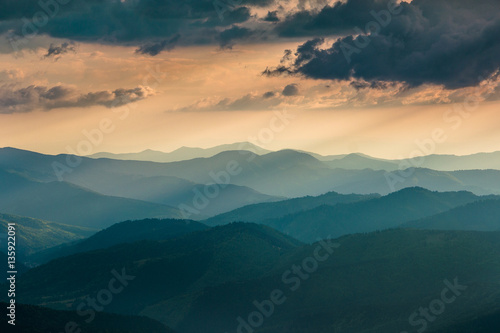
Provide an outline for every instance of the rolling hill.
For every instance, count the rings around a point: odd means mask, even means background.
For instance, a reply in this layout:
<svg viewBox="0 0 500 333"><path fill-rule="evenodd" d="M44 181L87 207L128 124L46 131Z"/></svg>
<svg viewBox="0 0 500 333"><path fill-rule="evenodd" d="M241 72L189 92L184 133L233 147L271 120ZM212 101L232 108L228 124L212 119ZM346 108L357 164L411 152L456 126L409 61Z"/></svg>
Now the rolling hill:
<svg viewBox="0 0 500 333"><path fill-rule="evenodd" d="M444 171L465 170L490 169L500 170L500 151L487 153L486 152L460 156L454 155L440 155L434 154L426 156L422 163L421 167L437 170ZM397 164L400 161L394 160Z"/></svg>
<svg viewBox="0 0 500 333"><path fill-rule="evenodd" d="M137 153L130 153L116 154L103 152L94 154L87 156L93 158L105 158L123 160L133 160L158 162L162 163L180 161L204 157L211 157L221 152L233 150L246 150L260 155L272 152L248 142L236 142L238 143L226 144L209 148L181 147L169 153L152 150L147 150Z"/></svg>
<svg viewBox="0 0 500 333"><path fill-rule="evenodd" d="M436 191L452 191L467 190L479 195L490 194L500 194L500 170L470 170L445 172L422 168L391 171L366 169L352 170L330 167L327 161L320 161L308 154L290 150L285 150L258 155L248 151L225 151L208 158L199 158L183 161L166 163L104 159L79 158L69 155L50 156L4 147L0 152L0 167L42 181L57 180L53 167L53 162L62 165L79 160L78 167L59 175L66 181L100 192L103 184L109 183L111 179L127 178L134 179L153 177L176 177L198 184L222 183L226 182L253 189L263 194L281 197L299 197L309 195L318 195L331 191L347 194L354 193L364 194L377 193L384 195L407 187L420 186ZM229 168L232 174L227 173Z"/></svg>
<svg viewBox="0 0 500 333"><path fill-rule="evenodd" d="M399 332L410 329L409 316L442 295L442 290L451 285L458 286L446 297L456 295L452 305L446 305L446 312L435 321L427 323L430 329L442 329L471 316L483 315L500 302L500 233L453 231L394 230L345 236L333 241L303 245L268 228L252 224L236 223L186 235L172 240L142 242L118 245L107 249L82 253L55 260L27 272L19 280L19 301L38 304L42 303L54 308L67 308L79 303L86 295L93 295L107 285L113 269L134 277L127 286L105 310L125 314L141 314L156 319L182 333L213 333L237 331L240 316L246 323L254 311L270 311L269 304L264 302L272 297L281 301L273 307L273 316L262 315L263 321L253 328L256 333L287 332L300 333L353 332L370 332L374 333Z"/></svg>
<svg viewBox="0 0 500 333"><path fill-rule="evenodd" d="M466 320L461 320L457 323L448 325L449 327L437 330L433 330L432 333L491 333L500 331L500 310L492 311L487 311L490 313L483 315L477 315L470 319Z"/></svg>
<svg viewBox="0 0 500 333"><path fill-rule="evenodd" d="M349 154L341 158L335 159L329 161L325 161L325 163L332 168L338 168L356 170L368 169L377 170L382 170L391 171L398 170L399 166L398 163L391 160L387 160L374 158L366 155L357 153L352 153L354 154Z"/></svg>
<svg viewBox="0 0 500 333"><path fill-rule="evenodd" d="M461 205L476 201L482 198L468 192L434 192L419 187L415 188L407 188L383 197L351 203L339 204L334 206L324 205L305 211L287 215L279 218L262 220L258 222L267 225L304 242L312 242L318 239L333 237L334 238L347 234L369 232L397 227L406 222L440 213Z"/></svg>
<svg viewBox="0 0 500 333"><path fill-rule="evenodd" d="M120 154L106 153L99 153L87 156L93 158L106 158L124 160L135 160L161 162L168 162L179 161L202 157L211 157L221 152L233 150L245 150L253 152L259 155L267 154L271 152L247 142L228 144L206 149L200 148L182 147L169 153L151 150L147 150L137 153ZM454 155L436 154L426 155L419 167L443 171L490 169L500 170L500 151L494 152L486 152L467 155ZM361 153L356 153L337 155L323 156L315 153L299 150L295 151L308 154L334 168L355 169L362 169L369 168L375 170L384 170L389 171L398 170L400 165L411 163L409 159L384 159L372 157Z"/></svg>
<svg viewBox="0 0 500 333"><path fill-rule="evenodd" d="M74 183L84 186L89 186L94 190L105 195L116 196L140 200L177 207L180 205L186 205L199 212L190 214L189 217L198 218L205 216L211 216L223 213L249 204L279 200L279 197L262 194L248 187L230 184L219 186L215 190L214 185L207 185L197 184L193 182L176 177L164 176L156 176L150 177L127 175L117 175L111 174L104 179L100 178L93 180L86 179L82 181L75 180ZM208 203L197 209L195 205L195 200L199 200L200 196L205 198ZM212 193L218 193L214 196Z"/></svg>
<svg viewBox="0 0 500 333"><path fill-rule="evenodd" d="M377 333L413 331L427 329L441 329L460 322L465 318L484 315L500 304L500 254L500 233L449 232L397 230L363 235L352 235L335 240L339 245L327 260L313 265L311 259L319 244L298 248L295 254L283 260L268 276L240 283L231 282L198 293L188 309L182 315L183 319L174 328L183 333L205 332L210 333L244 331L245 324L257 333L289 332L293 333L364 332ZM420 308L435 306L433 301L441 298L444 292L446 297L454 296L451 304L445 304L445 311L439 316L432 316L430 322L418 313ZM146 314L153 315L159 320L168 321L169 314L158 307L155 312L142 311ZM273 292L277 301L272 308L269 304ZM303 269L293 272L294 265ZM414 321L409 322L409 317L415 314ZM450 285L456 293L450 295L451 289Z"/></svg>
<svg viewBox="0 0 500 333"><path fill-rule="evenodd" d="M94 234L96 230L68 225L47 221L32 218L0 213L0 234L6 234L8 223L16 223L16 256L19 261L26 262L31 254L52 247L68 242L82 239ZM5 252L6 248L2 246L0 250Z"/></svg>
<svg viewBox="0 0 500 333"><path fill-rule="evenodd" d="M147 219L145 220L127 221L118 223L98 232L94 235L88 238L75 243L63 244L34 254L30 259L38 264L47 262L53 259L78 253L107 248L122 243L131 243L144 240L165 240L181 236L189 233L208 229L207 226L201 223L189 220L180 220L170 219L166 220L154 219Z"/></svg>
<svg viewBox="0 0 500 333"><path fill-rule="evenodd" d="M217 215L202 222L211 225L218 225L241 221L258 223L263 220L267 219L283 217L283 216L311 209L323 205L328 205L332 206L341 203L347 203L367 200L379 197L377 194L369 195L345 194L341 194L334 192L329 192L319 196L309 196L268 203L262 203L245 206L223 214Z"/></svg>
<svg viewBox="0 0 500 333"><path fill-rule="evenodd" d="M403 227L408 227L422 229L451 230L465 230L488 231L500 231L500 199L493 199L489 200L481 200L457 207L448 211L422 219L406 223Z"/></svg>
<svg viewBox="0 0 500 333"><path fill-rule="evenodd" d="M157 333L173 333L175 332L156 321L149 318L134 316L129 316L100 312L90 324L85 321L86 317L82 317L73 311L59 311L37 306L21 304L16 304L16 326L8 324L6 320L2 319L0 323L1 332L18 333L29 333L66 332L111 333L140 333L144 332ZM0 302L0 308L5 309L8 304ZM67 325L73 323L75 325Z"/></svg>
<svg viewBox="0 0 500 333"><path fill-rule="evenodd" d="M239 223L187 234L173 239L161 241L142 241L129 244L120 244L110 248L81 253L57 259L32 269L23 275L18 281L18 301L33 304L42 304L58 309L65 309L76 305L87 296L106 286L112 276L110 272L116 270L136 277L123 292L116 295L116 301L107 307L107 311L129 314L137 314L147 306L166 301L187 292L194 292L229 281L239 281L261 276L272 269L281 256L298 246L299 242L264 226Z"/></svg>
<svg viewBox="0 0 500 333"><path fill-rule="evenodd" d="M30 179L15 173L0 169L0 184L2 188L0 195L0 211L6 213L37 218L85 228L99 229L107 227L115 223L129 219L135 219L153 217L178 218L182 215L177 208L137 200L108 196L65 182L54 181L46 183Z"/></svg>

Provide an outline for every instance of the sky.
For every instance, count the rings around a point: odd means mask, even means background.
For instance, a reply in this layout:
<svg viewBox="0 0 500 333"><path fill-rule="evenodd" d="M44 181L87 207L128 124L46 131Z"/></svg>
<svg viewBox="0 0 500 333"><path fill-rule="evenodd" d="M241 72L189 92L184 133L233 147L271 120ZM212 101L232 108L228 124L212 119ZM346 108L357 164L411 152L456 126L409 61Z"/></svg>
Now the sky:
<svg viewBox="0 0 500 333"><path fill-rule="evenodd" d="M246 140L270 150L293 148L316 152L324 155L357 152L383 158L408 157L415 152L459 155L500 150L500 118L497 114L500 106L500 3L496 0L420 0L406 1L352 0L337 1L317 0L112 0L0 0L0 147L9 146L51 154L66 153L90 154L105 151L117 153L141 151L147 149L170 151L183 146L206 147Z"/></svg>

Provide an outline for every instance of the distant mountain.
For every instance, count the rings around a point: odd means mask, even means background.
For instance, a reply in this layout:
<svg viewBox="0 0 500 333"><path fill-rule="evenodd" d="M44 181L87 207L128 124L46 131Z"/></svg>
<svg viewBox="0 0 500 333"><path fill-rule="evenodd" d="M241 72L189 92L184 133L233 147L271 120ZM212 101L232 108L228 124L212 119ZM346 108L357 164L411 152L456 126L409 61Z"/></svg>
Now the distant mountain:
<svg viewBox="0 0 500 333"><path fill-rule="evenodd" d="M338 168L356 170L368 169L393 171L399 169L398 163L390 160L386 160L374 158L363 154L358 154L349 154L341 158L332 160L324 161L327 165L333 168Z"/></svg>
<svg viewBox="0 0 500 333"><path fill-rule="evenodd" d="M61 257L93 250L102 249L123 243L131 243L144 240L165 240L181 236L189 233L208 229L207 225L190 220L180 220L170 219L166 220L156 219L145 219L147 220L126 221L115 224L108 228L103 230L84 240L74 243L60 245L35 254L31 259L39 264Z"/></svg>
<svg viewBox="0 0 500 333"><path fill-rule="evenodd" d="M186 293L197 292L209 287L232 281L241 281L265 275L281 257L301 243L270 228L253 224L245 224L239 223L191 233L165 241L143 241L130 244L117 245L110 248L77 254L57 259L26 272L17 282L19 293L17 297L19 302L35 304L45 304L57 309L75 308L86 297L95 293L108 284L113 269L135 277L120 294L116 294L113 302L106 307L106 311L130 314L138 314L146 307L165 302Z"/></svg>
<svg viewBox="0 0 500 333"><path fill-rule="evenodd" d="M335 168L356 169L360 169L369 168L375 170L381 170L392 171L401 169L405 169L411 166L442 171L475 170L485 170L489 169L500 170L500 151L488 153L480 153L460 156L454 155L440 155L436 154L428 155L414 160L402 159L382 159L376 158L363 154L357 153L342 155L323 156L315 154L310 154L318 159L325 162L330 166Z"/></svg>
<svg viewBox="0 0 500 333"><path fill-rule="evenodd" d="M374 170L370 169L352 170L330 167L327 162L320 161L310 155L291 150L284 150L259 156L248 151L225 151L209 158L198 158L179 162L163 163L82 158L78 166L63 174L63 180L100 192L96 189L112 180L127 177L134 180L143 177L176 177L198 184L222 183L227 182L236 185L248 187L266 195L285 197L299 197L307 195L318 195L331 191L348 194L353 193L367 194L372 193L386 194L408 187L418 186L437 191L454 191L467 190L479 195L488 194L500 194L500 170L473 170L445 172L421 168L394 171ZM57 180L52 163L65 164L78 158L70 155L60 155L54 156L38 154L9 148L0 149L0 167L39 180ZM228 167L233 174L227 174Z"/></svg>
<svg viewBox="0 0 500 333"><path fill-rule="evenodd" d="M425 156L422 164L420 167L443 171L466 170L491 169L500 170L500 151L496 151L498 152L482 153L461 156L453 155L438 155L434 154ZM395 160L394 162L398 163L399 161Z"/></svg>
<svg viewBox="0 0 500 333"><path fill-rule="evenodd" d="M54 181L46 183L29 179L23 176L0 169L0 185L2 189L0 193L0 211L7 213L37 218L85 228L99 229L107 227L115 223L129 219L135 219L151 217L178 218L182 215L177 208L142 201L102 195L84 188L65 182Z"/></svg>
<svg viewBox="0 0 500 333"><path fill-rule="evenodd" d="M245 206L223 214L217 215L202 222L211 225L218 225L241 221L258 223L263 220L282 217L286 215L296 213L314 208L323 205L328 205L332 206L341 203L347 203L367 200L379 197L377 194L369 195L345 194L341 194L334 192L329 192L319 196L309 196L268 203L262 203Z"/></svg>
<svg viewBox="0 0 500 333"><path fill-rule="evenodd" d="M465 230L488 231L500 231L500 199L493 199L491 200L482 200L463 205L439 214L404 224L404 227L409 227L423 229L450 230Z"/></svg>
<svg viewBox="0 0 500 333"><path fill-rule="evenodd" d="M202 157L211 157L221 152L235 150L246 150L261 155L272 152L247 142L240 143L228 144L205 149L201 148L182 147L169 153L151 150L147 150L137 153L120 154L106 153L99 153L87 156L93 158L106 158L124 160L133 160L163 162L169 162L180 161ZM466 155L435 154L427 155L423 158L422 163L414 166L442 171L490 169L500 170L500 151L497 152L481 153ZM335 168L358 169L370 168L374 170L384 170L389 171L398 170L400 165L414 165L407 159L382 159L373 157L360 153L343 154L326 156L311 152L300 150L295 151L308 154L323 162Z"/></svg>
<svg viewBox="0 0 500 333"><path fill-rule="evenodd" d="M123 160L133 160L159 162L172 162L204 157L211 157L221 152L234 150L245 151L249 151L259 155L265 154L271 152L256 145L249 142L237 142L237 143L221 145L209 148L182 147L168 153L149 149L138 153L130 153L118 154L102 152L86 156L92 158L105 158Z"/></svg>
<svg viewBox="0 0 500 333"><path fill-rule="evenodd" d="M383 197L351 203L339 204L334 206L324 205L308 210L273 219L265 219L258 222L274 228L286 234L305 242L313 242L319 239L331 237L335 238L347 234L369 232L397 227L406 222L440 213L461 205L480 200L481 198L469 192L434 192L421 188L407 188Z"/></svg>
<svg viewBox="0 0 500 333"><path fill-rule="evenodd" d="M100 177L93 180L87 177L81 180L75 179L73 180L75 184L83 186L88 186L102 194L122 197L140 200L177 207L182 204L194 208L194 200L203 200L197 197L204 197L207 203L199 209L195 209L200 213L193 213L188 216L196 219L205 216L211 216L226 212L249 204L255 203L275 201L281 198L260 193L246 186L229 184L221 186L217 185L204 185L195 183L178 177L162 176L145 177L132 175L110 174L104 178ZM217 191L217 195L212 195L213 191ZM208 191L209 196L205 195Z"/></svg>
<svg viewBox="0 0 500 333"><path fill-rule="evenodd" d="M94 333L141 333L145 332L152 333L174 333L174 332L158 322L149 318L134 316L129 316L100 312L96 315L94 320L89 323L86 322L87 316L83 317L72 311L58 311L42 307L16 303L16 326L9 325L4 317L0 322L0 329L2 332L17 333L37 333L60 332L70 332L75 333L79 332ZM0 307L5 310L9 304L0 302ZM72 323L76 326L67 325Z"/></svg>
<svg viewBox="0 0 500 333"><path fill-rule="evenodd" d="M25 262L32 253L52 247L68 242L82 239L95 233L96 230L57 223L32 218L0 213L0 234L7 234L8 223L15 223L16 233L16 259L20 261ZM6 252L8 247L1 245L0 251ZM0 241L5 241L5 239L1 239Z"/></svg>
<svg viewBox="0 0 500 333"><path fill-rule="evenodd" d="M294 333L359 332L379 333L409 331L413 328L407 319L421 307L428 307L433 300L442 297L444 288L449 288L444 297L453 297L453 305L446 304L446 314L427 324L429 329L444 328L467 317L475 317L489 313L493 304L500 304L500 233L444 231L397 230L351 235L310 245L303 245L266 227L250 224L235 223L190 234L166 241L151 241L119 245L106 249L83 253L55 260L26 272L18 281L18 301L48 304L56 308L76 307L87 295L94 295L110 282L110 271L115 269L133 278L122 292L116 295L105 310L127 314L141 314L156 319L182 333L206 333L237 332L239 324L260 318L257 311L261 311L262 321L252 328L257 333L290 332ZM279 301L270 308L268 299Z"/></svg>
<svg viewBox="0 0 500 333"><path fill-rule="evenodd" d="M500 151L488 153L480 153L460 156L454 155L445 155L431 154L414 160L402 159L384 159L376 158L360 153L355 153L343 155L322 156L317 154L309 153L318 159L325 162L330 166L335 168L356 169L360 169L369 168L375 170L381 170L392 171L401 169L405 169L411 166L442 171L473 170L485 170L489 169L500 170Z"/></svg>
<svg viewBox="0 0 500 333"><path fill-rule="evenodd" d="M305 151L303 150L294 149L295 151L308 154L321 161L330 161L340 159L348 155L348 154L329 155L322 155L317 153Z"/></svg>
<svg viewBox="0 0 500 333"><path fill-rule="evenodd" d="M339 175L344 175L344 178L336 181L337 185L334 190L340 193L374 193L387 194L404 188L418 186L434 191L459 191L464 190L472 192L478 195L496 194L500 194L500 170L477 170L455 171L446 172L420 168L410 169L394 171L348 170L335 169Z"/></svg>

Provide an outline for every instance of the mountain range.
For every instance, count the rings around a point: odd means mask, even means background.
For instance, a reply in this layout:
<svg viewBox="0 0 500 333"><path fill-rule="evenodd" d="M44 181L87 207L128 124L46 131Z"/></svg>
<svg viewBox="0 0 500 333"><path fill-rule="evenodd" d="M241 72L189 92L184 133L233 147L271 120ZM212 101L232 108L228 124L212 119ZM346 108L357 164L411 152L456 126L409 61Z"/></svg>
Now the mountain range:
<svg viewBox="0 0 500 333"><path fill-rule="evenodd" d="M151 217L160 217L177 218L181 217L181 212L176 208L149 202L103 195L70 183L57 181L43 182L31 179L15 172L10 172L0 169L0 183L2 187L0 194L0 211L6 213L32 217L85 228L98 229L104 228L121 221L128 219Z"/></svg>
<svg viewBox="0 0 500 333"><path fill-rule="evenodd" d="M485 152L467 155L435 154L426 155L422 153L417 157L413 159L386 159L373 157L362 153L356 153L333 155L322 155L315 153L302 150L295 151L308 154L321 161L327 162L327 164L334 168L357 169L367 169L392 171L400 169L402 165L406 165L443 171L469 170L484 169L500 169L500 151L492 152ZM208 148L182 147L168 153L148 149L138 153L125 153L119 154L103 152L90 155L87 157L96 158L105 158L123 160L131 160L161 162L172 162L204 157L205 158L214 156L225 151L248 151L260 155L271 153L272 151L262 148L250 142L236 142L238 143L226 144Z"/></svg>
<svg viewBox="0 0 500 333"><path fill-rule="evenodd" d="M318 239L337 237L347 234L375 231L398 227L406 223L420 218L429 217L424 229L434 228L434 224L439 225L438 221L445 223L441 216L448 214L454 216L454 211L449 209L458 207L457 210L470 211L469 215L462 215L464 220L469 221L467 217L473 216L475 212L481 211L482 205L487 202L491 208L481 213L489 216L487 231L500 226L500 216L497 196L477 196L470 192L433 192L422 188L416 187L401 190L382 197L345 195L333 193L317 197L309 197L293 199L279 202L247 206L209 219L204 222L210 225L218 225L236 221L255 222L269 226L304 242L312 242ZM449 230L454 230L456 225L455 220L449 218ZM469 210L470 206L462 206L479 201L477 209ZM470 225L467 230L483 230ZM489 201L480 201L487 199L497 199ZM286 207L291 207L287 212Z"/></svg>
<svg viewBox="0 0 500 333"><path fill-rule="evenodd" d="M77 167L66 170L61 176L63 180L97 192L104 192L113 187L109 184L129 184L140 179L145 182L154 183L156 179L147 177L174 177L202 185L216 184L223 185L227 183L252 189L264 195L278 197L298 197L308 195L319 195L331 191L348 194L353 193L368 194L373 193L386 194L406 187L419 186L438 191L448 191L467 190L479 195L500 193L500 170L470 170L446 172L420 168L392 171L366 169L358 170L332 168L325 161L320 161L308 154L287 150L269 153L261 156L248 151L225 151L209 158L197 158L180 162L162 163L105 159L93 159L68 155L52 156L5 148L0 150L0 167L40 181L49 181L58 180L53 167L55 163L63 166L74 160L80 161ZM278 199L258 195L254 192L249 197L257 201ZM160 181L175 187L182 180L167 178ZM137 192L129 189L129 195L142 195L139 186ZM232 208L245 205L243 199L239 200ZM170 197L167 189L163 199ZM192 205L192 199L184 204ZM162 192L156 195L161 200ZM219 191L224 188L219 185ZM232 173L228 174L228 167Z"/></svg>
<svg viewBox="0 0 500 333"><path fill-rule="evenodd" d="M130 315L141 314L160 321L179 332L213 332L236 331L242 317L248 326L249 314L260 308L269 311L267 300L273 297L280 300L274 307L273 313L255 332L327 332L333 330L349 332L383 332L409 329L408 317L420 306L427 304L440 295L442 289L450 285L466 286L457 290L456 302L439 321L431 324L433 329L445 328L467 316L473 316L492 311L500 299L500 234L462 231L423 231L403 229L345 236L308 245L304 245L267 227L254 224L235 223L191 233L169 240L153 240L119 245L60 258L26 272L19 280L19 302L41 304L57 309L68 309L76 306L88 295L93 295L107 284L113 268L132 278L125 289L106 307L106 311ZM280 297L270 296L275 289L281 291ZM295 270L294 264L303 269Z"/></svg>
<svg viewBox="0 0 500 333"><path fill-rule="evenodd" d="M181 147L169 153L149 149L136 153L125 153L119 154L103 152L90 155L87 157L96 158L105 158L123 160L135 160L142 161L163 162L161 163L180 161L205 157L211 157L221 152L233 150L240 150L249 151L261 155L271 152L271 151L260 147L249 142L238 142L234 143L221 145L209 148L185 147Z"/></svg>
<svg viewBox="0 0 500 333"><path fill-rule="evenodd" d="M100 333L136 332L219 333L328 333L332 332L373 333L425 331L439 333L462 332L497 332L500 301L500 170L495 169L496 153L465 156L428 155L416 169L406 160L384 160L361 154L323 156L291 149L271 152L240 144L204 149L185 148L173 153L149 152L113 158L42 154L10 148L0 148L0 244L4 244L7 223L16 223L16 298L19 322L15 332L60 332L68 322L75 322L82 331ZM0 249L0 259L7 264L5 249ZM139 159L172 159L157 162ZM0 294L0 301L8 301L6 294Z"/></svg>

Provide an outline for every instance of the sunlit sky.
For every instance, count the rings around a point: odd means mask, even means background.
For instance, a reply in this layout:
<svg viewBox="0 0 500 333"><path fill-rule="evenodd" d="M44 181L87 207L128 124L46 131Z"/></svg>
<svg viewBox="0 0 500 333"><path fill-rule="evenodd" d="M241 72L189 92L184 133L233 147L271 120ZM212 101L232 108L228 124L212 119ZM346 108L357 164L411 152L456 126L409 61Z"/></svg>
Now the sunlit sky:
<svg viewBox="0 0 500 333"><path fill-rule="evenodd" d="M431 153L460 155L500 150L500 131L498 74L500 42L487 40L481 54L490 53L488 66L484 68L485 58L457 60L452 47L442 52L453 59L440 58L410 64L420 51L411 49L416 43L404 34L398 37L405 42L405 59L399 59L396 51L379 59L362 57L373 52L381 53L375 39L384 37L385 32L373 37L371 46L353 55L353 61L342 63L335 57L337 38L352 38L354 26L311 29L306 33L282 32L293 19L296 12L308 12L311 17L325 12L348 11L349 7L341 8L333 2L317 1L305 7L289 2L286 8L273 1L251 1L247 5L251 15L224 27L214 24L214 31L195 30L192 24L186 33L177 38L176 31L159 37L156 33L123 40L104 41L99 36L56 34L53 27L30 38L20 51L13 52L7 37L15 33L17 17L0 18L0 30L3 34L0 58L0 147L8 146L51 154L66 153L76 149L82 140L88 140L84 132L93 132L104 120L111 128L85 154L105 151L117 153L141 151L147 149L170 151L182 146L209 147L232 142L249 141L269 150L292 148L316 152L324 155L357 152L384 158L406 157L418 147L418 141L429 140L436 129L441 129L446 137ZM492 29L498 29L498 18L471 8L470 26L478 17L486 19L477 24L487 30L489 19L496 22ZM454 34L457 51L469 46L467 41L477 37L464 28ZM289 115L285 125L276 130L273 119L284 113ZM250 31L225 39L224 31L238 28ZM139 52L141 46L154 46L159 41L162 48L158 53L151 51ZM262 21L274 8L280 20L272 23ZM417 7L426 1L412 1L401 15L411 16L411 6ZM316 37L326 38L306 51L305 43ZM220 33L202 42L196 41L196 34ZM368 10L380 1L349 1L366 4ZM483 7L499 5L491 1L481 0ZM127 95L129 103L113 103ZM458 2L466 8L473 2L463 0ZM390 67L382 72L384 58ZM286 68L288 73L278 73L279 66ZM440 28L444 36L451 27ZM431 46L447 44L435 40ZM289 57L283 58L286 50L292 50ZM75 13L60 10L62 16ZM339 74L349 67L348 76ZM436 7L448 1L438 0ZM435 33L431 24L428 34ZM315 60L322 66L311 66ZM307 61L298 58L310 55ZM450 69L440 70L449 63ZM399 24L395 17L392 24ZM262 74L268 68L268 75Z"/></svg>

